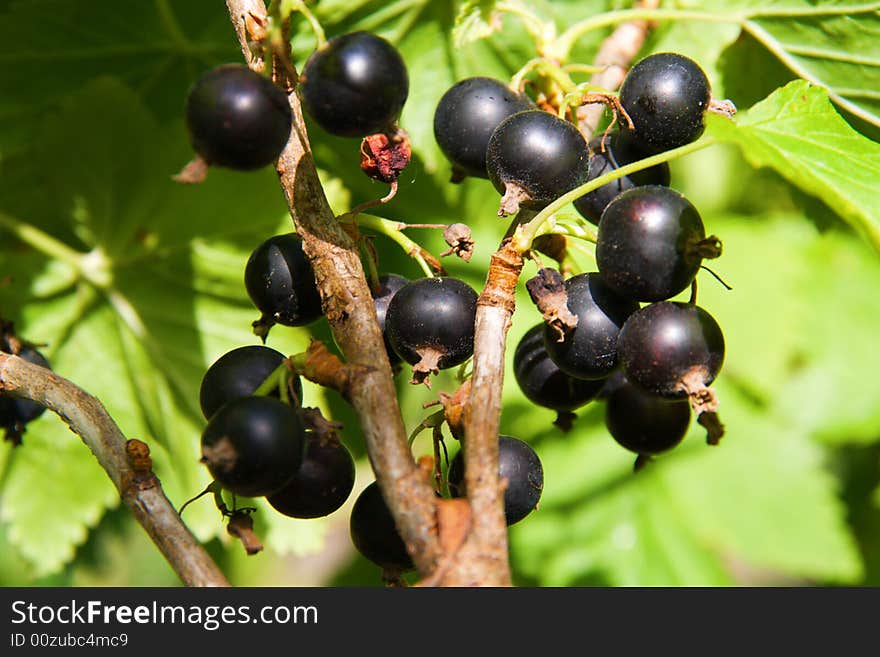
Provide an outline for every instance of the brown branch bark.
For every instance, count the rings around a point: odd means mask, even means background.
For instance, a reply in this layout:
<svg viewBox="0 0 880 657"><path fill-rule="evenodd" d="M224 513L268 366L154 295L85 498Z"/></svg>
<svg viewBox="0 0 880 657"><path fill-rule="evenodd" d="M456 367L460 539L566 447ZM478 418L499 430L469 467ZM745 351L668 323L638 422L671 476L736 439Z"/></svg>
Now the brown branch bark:
<svg viewBox="0 0 880 657"><path fill-rule="evenodd" d="M473 373L470 396L465 408L464 449L466 485L475 521L468 539L459 551L460 562L444 576L443 583L447 585L470 585L478 580L494 585L510 585L510 576L507 555L507 535L503 512L503 482L499 481L497 438L499 433L506 339L515 305L515 290L523 264L521 256L507 242L493 255L486 284L479 300L476 323ZM596 65L607 67L592 77L591 83L610 90L617 89L624 79L628 66L643 45L651 26L647 21L634 21L620 25L602 44L596 58ZM578 109L579 126L586 136L593 133L605 109L605 105L585 105ZM658 0L642 0L639 5L646 8L659 6ZM514 222L508 232L508 238L519 222Z"/></svg>
<svg viewBox="0 0 880 657"><path fill-rule="evenodd" d="M61 417L73 432L81 438L107 473L123 500L183 582L189 586L209 586L226 587L230 584L211 558L181 520L175 508L166 497L159 481L152 472L146 445L137 441L128 441L98 399L90 395L71 382L46 369L9 354L0 353L0 389L39 402Z"/></svg>
<svg viewBox="0 0 880 657"><path fill-rule="evenodd" d="M293 220L304 243L304 250L312 263L326 318L347 363L356 367L359 373L349 381L349 398L360 420L370 460L389 509L419 571L423 574L431 573L442 556L437 534L434 493L413 459L399 407L391 368L356 245L335 218L319 181L305 128L299 99L295 91L288 95L294 118L294 127L289 142L279 158L276 168ZM253 69L260 70L264 64L251 51L247 29L248 17L266 17L264 0L227 0L227 7L246 60ZM282 86L293 88L292 80L282 81ZM286 67L277 67L283 75Z"/></svg>
<svg viewBox="0 0 880 657"><path fill-rule="evenodd" d="M602 43L595 59L595 65L603 68L591 77L591 84L609 91L617 90L622 83L631 63L643 46L652 26L652 22L641 20L622 23ZM605 105L595 103L581 106L577 112L578 123L582 133L588 136L594 133L605 111ZM635 4L637 8L648 9L657 9L660 4L659 0L641 0Z"/></svg>
<svg viewBox="0 0 880 657"><path fill-rule="evenodd" d="M511 582L508 554L507 529L504 513L504 483L499 476L498 446L506 337L515 305L515 290L523 264L522 258L514 249L511 242L507 242L492 256L486 283L478 301L475 331L474 363L470 395L464 411L465 436L463 442L465 465L465 484L474 520L470 535L459 551L460 558L443 579L443 584L450 586L468 586L477 583L495 586L509 586Z"/></svg>

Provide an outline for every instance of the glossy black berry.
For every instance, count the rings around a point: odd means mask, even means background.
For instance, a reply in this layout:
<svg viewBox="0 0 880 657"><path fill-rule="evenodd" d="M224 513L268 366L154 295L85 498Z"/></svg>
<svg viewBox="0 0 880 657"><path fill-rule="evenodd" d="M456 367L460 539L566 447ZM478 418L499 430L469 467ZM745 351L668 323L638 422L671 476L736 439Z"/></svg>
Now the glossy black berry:
<svg viewBox="0 0 880 657"><path fill-rule="evenodd" d="M434 114L434 135L439 147L458 173L481 178L489 178L486 168L486 155L490 137L502 120L515 113L534 108L534 104L526 95L517 93L501 81L485 77L472 77L460 81L447 90L440 100Z"/></svg>
<svg viewBox="0 0 880 657"><path fill-rule="evenodd" d="M327 516L340 508L348 498L353 488L355 477L355 464L349 450L337 440L320 438L313 434L309 434L306 446L305 456L299 469L282 489L266 497L270 505L284 515L295 518L307 519Z"/></svg>
<svg viewBox="0 0 880 657"><path fill-rule="evenodd" d="M605 415L605 422L609 432L618 444L627 449L640 455L655 455L671 449L681 442L688 430L691 413L690 404L685 400L668 400L646 392L626 380L622 374L620 383L608 397Z"/></svg>
<svg viewBox="0 0 880 657"><path fill-rule="evenodd" d="M646 185L657 185L668 186L670 182L670 172L668 164L664 162L612 181L588 193L574 201L574 206L582 216L592 223L598 225L602 213L609 203L621 193L634 187ZM606 140L604 153L601 148L602 136L598 134L590 143L591 152L589 180L593 180L620 167L642 159L647 155L640 151L627 133L617 132Z"/></svg>
<svg viewBox="0 0 880 657"><path fill-rule="evenodd" d="M629 71L620 89L619 99L634 125L633 136L646 151L657 153L679 147L695 141L705 131L704 115L710 103L711 91L708 79L698 64L689 58L675 53L658 53L644 58Z"/></svg>
<svg viewBox="0 0 880 657"><path fill-rule="evenodd" d="M631 315L622 328L618 340L618 355L627 378L650 393L672 399L683 398L710 385L722 367L725 351L725 343L720 326L708 312L693 304L664 301L645 306Z"/></svg>
<svg viewBox="0 0 880 657"><path fill-rule="evenodd" d="M414 569L414 565L403 541L398 532L392 515L383 497L377 482L373 482L364 489L355 501L350 518L350 533L352 541L357 550L367 559L385 569L401 572Z"/></svg>
<svg viewBox="0 0 880 657"><path fill-rule="evenodd" d="M666 187L649 185L628 190L617 197L608 205L599 223L596 250L596 262L603 281L621 295L641 301L657 301L669 299L684 290L692 283L705 257L717 257L721 251L720 241L713 236L707 239L702 219L694 206L681 194Z"/></svg>
<svg viewBox="0 0 880 657"><path fill-rule="evenodd" d="M562 371L574 377L586 379L601 379L609 376L618 364L617 351L618 334L625 321L639 306L638 302L619 296L606 285L597 272L574 275L565 281L568 310L578 318L576 327L567 333L561 342L552 327L545 326L545 346L550 357Z"/></svg>
<svg viewBox="0 0 880 657"><path fill-rule="evenodd" d="M305 441L305 432L300 418L292 407L271 397L245 397L228 402L212 416L202 434L201 443L202 460L216 481L224 488L238 495L253 497L269 495L279 490L295 475L303 460Z"/></svg>
<svg viewBox="0 0 880 657"><path fill-rule="evenodd" d="M200 77L190 89L186 103L186 122L193 148L207 163L238 170L258 169L274 162L278 157L289 139L292 122L292 114L286 95L269 80L243 65L227 64L212 69Z"/></svg>
<svg viewBox="0 0 880 657"><path fill-rule="evenodd" d="M572 377L561 370L551 359L546 350L544 335L545 323L541 322L526 332L518 344L514 353L513 362L515 378L521 391L533 404L561 412L569 412L579 408L595 398L604 385L603 380L589 380Z"/></svg>
<svg viewBox="0 0 880 657"><path fill-rule="evenodd" d="M407 362L414 365L414 376L420 380L432 373L461 364L472 355L474 346L474 326L476 314L477 294L468 284L454 277L435 277L415 280L402 287L393 297L388 307L386 317L386 334L394 351Z"/></svg>
<svg viewBox="0 0 880 657"><path fill-rule="evenodd" d="M515 524L524 518L536 508L542 493L544 482L543 468L540 460L532 447L519 439L500 434L498 447L499 451L499 476L507 480L504 496L505 519L508 526ZM464 476L464 450L460 450L450 463L447 478L452 497L462 497L466 495Z"/></svg>
<svg viewBox="0 0 880 657"><path fill-rule="evenodd" d="M200 387L200 405L205 418L209 419L219 408L232 399L251 396L254 392L284 361L285 357L282 353L268 347L257 345L248 345L231 350L220 357L210 366L204 375ZM302 386L300 378L294 374L293 381L294 391L298 400L302 401ZM271 393L277 397L279 393L277 388Z"/></svg>
<svg viewBox="0 0 880 657"><path fill-rule="evenodd" d="M384 131L397 121L408 95L408 76L404 61L395 47L381 37L365 32L354 32L331 39L326 45L312 53L302 70L300 89L304 106L310 117L326 132L343 137L361 137Z"/></svg>
<svg viewBox="0 0 880 657"><path fill-rule="evenodd" d="M272 237L260 244L251 254L246 264L244 281L247 291L253 303L263 314L262 322L268 324L276 323L287 326L299 326L311 323L322 315L321 302L311 265L303 251L301 238L295 232Z"/></svg>
<svg viewBox="0 0 880 657"><path fill-rule="evenodd" d="M489 177L496 189L505 196L502 202L503 213L512 214L520 206L531 209L541 209L561 195L586 181L589 173L589 149L586 141L576 126L549 113L539 110L528 110L511 115L500 123L489 139L486 160Z"/></svg>
<svg viewBox="0 0 880 657"><path fill-rule="evenodd" d="M395 274L386 274L379 277L377 289L372 290L374 305L379 325L383 332L384 342L389 360L392 365L401 362L400 356L395 352L388 339L386 328L386 316L388 307L394 295L404 286L411 281L403 277Z"/></svg>

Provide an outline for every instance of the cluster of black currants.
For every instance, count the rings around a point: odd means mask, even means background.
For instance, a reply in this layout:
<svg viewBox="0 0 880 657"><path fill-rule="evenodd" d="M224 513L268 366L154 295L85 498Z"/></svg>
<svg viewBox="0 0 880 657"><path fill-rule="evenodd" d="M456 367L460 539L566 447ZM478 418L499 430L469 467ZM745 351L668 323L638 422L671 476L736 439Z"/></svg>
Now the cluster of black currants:
<svg viewBox="0 0 880 657"><path fill-rule="evenodd" d="M0 392L0 429L4 429L4 439L16 446L20 445L27 425L42 415L46 409L42 404L31 400L14 397L6 393ZM9 354L14 354L32 364L51 369L49 362L41 352L33 345L23 341L15 336L11 323L0 320L0 351Z"/></svg>
<svg viewBox="0 0 880 657"><path fill-rule="evenodd" d="M724 341L716 321L695 303L695 277L705 258L720 256L720 241L706 235L699 213L681 194L669 189L669 166L660 164L619 178L575 201L576 210L598 227L596 254L598 271L575 275L564 281L564 307L572 321L562 325L546 323L533 327L518 346L514 358L516 379L528 399L564 415L599 397L606 399L606 424L616 441L638 454L637 465L677 444L687 431L693 407L715 443L722 432L710 386L723 363ZM441 99L433 118L436 141L453 166L453 181L469 176L489 179L502 196L499 215L539 210L567 192L613 169L696 140L704 130L703 116L711 101L708 81L698 65L681 55L665 53L645 58L628 73L618 100L629 121L622 129L588 143L576 125L540 108L523 92L491 78L471 78L455 84ZM218 485L240 496L263 496L282 513L294 517L317 517L337 511L351 493L355 473L351 456L332 431L321 431L301 406L302 386L282 354L265 346L247 346L229 352L210 367L202 383L201 404L208 423L202 435L202 458ZM408 94L408 76L401 55L385 40L362 31L336 37L317 49L304 65L298 87L307 116L330 135L363 138L362 150L376 134L400 142L397 122ZM204 163L242 170L264 167L279 157L290 135L292 117L287 97L277 86L243 66L227 65L212 70L194 84L187 101L187 122L193 147ZM388 359L397 369L403 360L413 366L412 382L430 384L430 375L466 362L473 354L477 293L466 283L449 275L410 281L393 273L371 280L376 317L383 332ZM322 316L321 298L300 235L293 233L268 238L252 252L245 270L245 288L260 313L253 330L264 342L272 325L306 326ZM350 521L352 541L364 556L389 570L406 571L413 565L375 481L356 499ZM531 446L511 436L499 436L500 474L506 479L505 510L508 525L520 521L537 506L543 487L543 468ZM462 450L447 468L448 489L453 496L465 495ZM671 300L690 286L694 292L688 304Z"/></svg>
<svg viewBox="0 0 880 657"><path fill-rule="evenodd" d="M547 321L526 332L513 355L516 381L531 402L558 411L560 426L569 427L572 411L601 396L607 400L606 425L618 443L638 454L636 466L678 444L687 432L692 407L708 432L708 442L716 444L724 431L716 414L717 401L708 387L718 374L725 354L721 329L710 314L696 304L696 275L705 259L720 256L722 243L714 236L707 237L699 212L684 196L668 188L671 173L665 162L622 176L578 198L573 205L584 218L598 226L596 249L597 271L574 275L564 282L565 311L573 320L564 325ZM498 215L541 209L558 197L617 168L695 141L704 132L704 116L711 103L710 85L702 69L689 58L673 53L659 53L643 59L628 72L619 94L619 104L629 119L620 130L596 137L588 144L576 125L539 108L524 93L494 79L478 77L461 81L445 92L434 114L435 139L452 165L454 182L466 176L488 178L502 196ZM688 303L671 300L690 287L692 292Z"/></svg>
<svg viewBox="0 0 880 657"><path fill-rule="evenodd" d="M236 495L266 498L270 505L283 514L295 518L315 518L328 515L340 508L349 496L354 485L355 469L354 460L334 431L323 431L321 426L309 421L301 405L302 385L298 375L284 376L286 357L279 352L263 345L248 345L231 350L214 362L205 373L200 388L200 404L207 423L201 437L202 460L218 485Z"/></svg>

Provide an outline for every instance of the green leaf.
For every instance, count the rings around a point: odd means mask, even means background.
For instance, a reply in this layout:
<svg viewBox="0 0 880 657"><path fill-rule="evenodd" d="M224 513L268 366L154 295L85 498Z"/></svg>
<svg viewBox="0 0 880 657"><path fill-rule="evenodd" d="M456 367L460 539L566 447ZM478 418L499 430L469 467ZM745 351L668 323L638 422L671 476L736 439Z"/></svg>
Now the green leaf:
<svg viewBox="0 0 880 657"><path fill-rule="evenodd" d="M824 201L880 251L880 214L876 202L876 181L880 175L880 144L866 138L851 128L840 116L829 101L827 91L800 79L790 83L747 111L739 114L735 123L716 116L709 116L709 133L720 139L737 144L748 162L756 167L772 167L794 185Z"/></svg>
<svg viewBox="0 0 880 657"><path fill-rule="evenodd" d="M97 525L105 510L120 503L117 492L87 448L50 412L27 427L22 448L18 448L13 456L4 485L0 518L7 525L9 541L30 566L35 577L57 573L74 556L75 548L85 542L89 529Z"/></svg>
<svg viewBox="0 0 880 657"><path fill-rule="evenodd" d="M186 91L197 75L218 60L240 61L241 56L226 14L211 0L189 0L185 3L166 0L128 0L122 5L109 8L104 3L73 0L14 0L0 17L0 36L6 45L0 59L4 74L0 78L0 146L23 147L48 108L89 80L102 75L116 75L134 89L153 111L164 117L177 115L181 112Z"/></svg>
<svg viewBox="0 0 880 657"><path fill-rule="evenodd" d="M880 3L872 2L850 3L845 1L815 3L803 1L776 3L769 7L759 5L745 26L747 31L798 76L827 88L833 101L847 111L876 126L880 126L880 44L877 38L880 27Z"/></svg>
<svg viewBox="0 0 880 657"><path fill-rule="evenodd" d="M880 380L874 374L880 367L880 356L875 348L877 323L880 319L880 302L864 291L880 284L880 269L875 251L852 234L832 230L822 234L797 215L753 218L705 217L707 230L722 238L725 253L710 265L734 288L727 292L704 273L699 275L699 303L715 317L725 332L727 353L720 378L736 388L759 408L789 430L831 444L870 443L880 439L877 429L880 424Z"/></svg>
<svg viewBox="0 0 880 657"><path fill-rule="evenodd" d="M741 25L743 31L759 43L796 76L826 88L837 105L855 116L876 126L880 126L880 96L876 91L880 86L880 44L876 38L880 25L880 2L850 2L846 0L785 0L769 3L758 0L704 0L687 6L696 13L687 17L703 24L727 20ZM754 70L741 63L738 76Z"/></svg>
<svg viewBox="0 0 880 657"><path fill-rule="evenodd" d="M861 559L845 522L845 508L837 498L835 480L823 469L819 450L805 438L778 424L771 424L732 388L719 381L718 388L727 434L719 447L706 447L704 430L694 425L683 443L669 454L659 456L638 474L631 473L634 455L617 446L601 424L601 407L583 412L570 435L559 437L546 430L535 445L545 467L545 491L538 509L524 522L511 529L512 560L517 570L545 585L691 585L706 586L743 583L741 572L769 570L776 582L788 577L854 582L862 576ZM527 436L523 417L516 417L516 426Z"/></svg>
<svg viewBox="0 0 880 657"><path fill-rule="evenodd" d="M778 411L783 411L795 426L824 441L835 444L873 443L880 440L880 383L876 375L880 368L880 351L876 350L877 328L880 318L880 298L864 291L880 286L880 272L876 254L865 245L847 236L832 232L816 240L803 255L804 260L813 264L806 285L814 304L823 310L805 315L805 349L792 378L776 397Z"/></svg>

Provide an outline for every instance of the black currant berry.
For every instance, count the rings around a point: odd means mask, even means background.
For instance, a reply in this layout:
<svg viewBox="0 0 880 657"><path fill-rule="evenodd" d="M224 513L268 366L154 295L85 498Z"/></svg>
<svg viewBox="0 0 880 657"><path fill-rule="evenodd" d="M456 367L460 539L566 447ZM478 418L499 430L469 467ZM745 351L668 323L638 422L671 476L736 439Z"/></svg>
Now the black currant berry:
<svg viewBox="0 0 880 657"><path fill-rule="evenodd" d="M666 187L649 185L630 189L621 194L608 205L599 223L595 255L599 271L603 281L620 295L641 301L659 301L669 299L687 288L695 278L704 258L714 258L721 254L721 242L714 236L706 237L703 222L696 208L681 194Z"/></svg>
<svg viewBox="0 0 880 657"><path fill-rule="evenodd" d="M491 135L487 150L486 163L490 181L503 196L499 214L514 214L521 207L539 210L561 195L585 182L589 173L589 149L586 141L576 126L550 113L539 110L527 110L512 115L502 121Z"/></svg>
<svg viewBox="0 0 880 657"><path fill-rule="evenodd" d="M321 300L317 288L312 267L303 251L301 238L295 232L272 237L260 244L251 254L246 264L244 280L247 291L253 303L264 315L254 326L270 326L276 323L287 326L302 326L317 320L322 314Z"/></svg>
<svg viewBox="0 0 880 657"><path fill-rule="evenodd" d="M499 476L507 480L504 496L505 517L507 526L515 524L524 518L536 508L542 493L544 482L543 468L540 460L530 445L518 439L509 436L499 435ZM450 463L447 478L451 494L455 497L462 497L466 495L464 476L464 450L460 450Z"/></svg>
<svg viewBox="0 0 880 657"><path fill-rule="evenodd" d="M395 274L386 274L379 277L378 281L379 285L378 289L372 290L374 305L379 325L383 332L384 339L386 350L390 363L394 365L401 362L401 358L394 350L387 336L386 327L386 316L388 307L394 295L404 286L411 281L403 277Z"/></svg>
<svg viewBox="0 0 880 657"><path fill-rule="evenodd" d="M295 475L303 460L305 441L304 427L296 411L285 403L270 397L246 397L230 401L213 414L203 432L201 440L202 459L217 482L224 488L238 495L254 497L270 495L278 491Z"/></svg>
<svg viewBox="0 0 880 657"><path fill-rule="evenodd" d="M398 532L392 515L383 497L377 482L373 482L364 489L355 501L350 518L350 533L352 541L357 550L367 559L385 569L400 572L412 570L414 565L403 541Z"/></svg>
<svg viewBox="0 0 880 657"><path fill-rule="evenodd" d="M408 95L408 76L404 61L397 50L384 38L365 32L354 32L333 38L309 57L302 70L300 88L304 107L311 118L326 132L343 137L362 137L384 131L397 121Z"/></svg>
<svg viewBox="0 0 880 657"><path fill-rule="evenodd" d="M688 430L691 413L690 404L685 400L668 400L646 392L626 380L622 374L620 383L608 397L605 415L606 426L616 442L625 448L642 456L654 455L671 449L681 442Z"/></svg>
<svg viewBox="0 0 880 657"><path fill-rule="evenodd" d="M579 408L595 398L604 385L604 381L579 379L566 374L552 361L546 350L544 335L545 324L541 322L526 332L516 347L513 360L515 378L521 391L534 404L560 412L569 412Z"/></svg>
<svg viewBox="0 0 880 657"><path fill-rule="evenodd" d="M26 425L41 416L45 412L46 407L35 401L0 393L0 428L5 429L5 438L15 445L20 444ZM51 369L49 362L39 351L32 347L23 344L17 355L24 360L32 364Z"/></svg>
<svg viewBox="0 0 880 657"><path fill-rule="evenodd" d="M286 95L269 80L243 65L225 64L210 70L197 80L190 90L186 101L186 121L193 149L209 164L240 170L258 169L274 162L278 157L288 141L292 124L292 114Z"/></svg>
<svg viewBox="0 0 880 657"><path fill-rule="evenodd" d="M693 304L664 301L645 306L631 315L622 328L618 340L618 355L626 377L649 393L670 399L678 399L699 394L715 379L723 364L725 349L723 334L717 322L707 311Z"/></svg>
<svg viewBox="0 0 880 657"><path fill-rule="evenodd" d="M231 350L215 361L208 369L203 377L200 388L200 405L205 418L209 419L219 408L232 399L251 396L254 392L285 360L285 355L268 347L257 345L248 345ZM294 392L298 400L302 401L302 386L300 378L294 374L293 379ZM279 393L277 387L271 394L277 397Z"/></svg>
<svg viewBox="0 0 880 657"><path fill-rule="evenodd" d="M402 287L393 297L388 307L386 317L386 333L393 350L407 362L414 365L414 382L424 382L430 374L463 363L472 355L474 346L474 327L478 294L469 285L454 277L435 277L415 280Z"/></svg>
<svg viewBox="0 0 880 657"><path fill-rule="evenodd" d="M501 81L485 77L472 77L460 81L447 90L438 103L434 116L434 135L440 149L453 165L455 179L460 179L462 174L482 178L489 178L486 168L486 153L490 137L502 120L515 113L534 108L534 104L526 95L517 93Z"/></svg>
<svg viewBox="0 0 880 657"><path fill-rule="evenodd" d="M708 79L698 64L687 57L674 53L658 53L644 58L629 71L620 89L619 99L634 125L633 136L645 151L656 153L679 147L695 141L705 131L704 114L710 103L711 91Z"/></svg>
<svg viewBox="0 0 880 657"><path fill-rule="evenodd" d="M568 309L578 320L575 328L566 333L563 340L559 342L558 335L549 325L545 325L544 336L547 352L554 363L564 372L573 377L584 379L602 379L610 375L618 364L617 349L618 334L626 319L640 307L636 301L619 296L607 286L596 272L575 275L565 281Z"/></svg>
<svg viewBox="0 0 880 657"><path fill-rule="evenodd" d="M602 213L609 203L621 193L634 187L646 185L657 185L668 186L670 182L670 172L668 164L664 162L617 179L598 188L574 201L574 206L582 216L592 223L598 225ZM636 146L630 136L626 133L617 132L606 141L604 153L601 149L602 135L596 136L590 143L591 154L589 180L593 180L616 169L646 157Z"/></svg>
<svg viewBox="0 0 880 657"><path fill-rule="evenodd" d="M271 506L284 515L295 518L307 519L327 516L340 508L348 498L352 490L355 478L355 463L350 453L338 439L322 439L311 433L307 440L305 456L299 469L287 483L277 492L265 497Z"/></svg>

